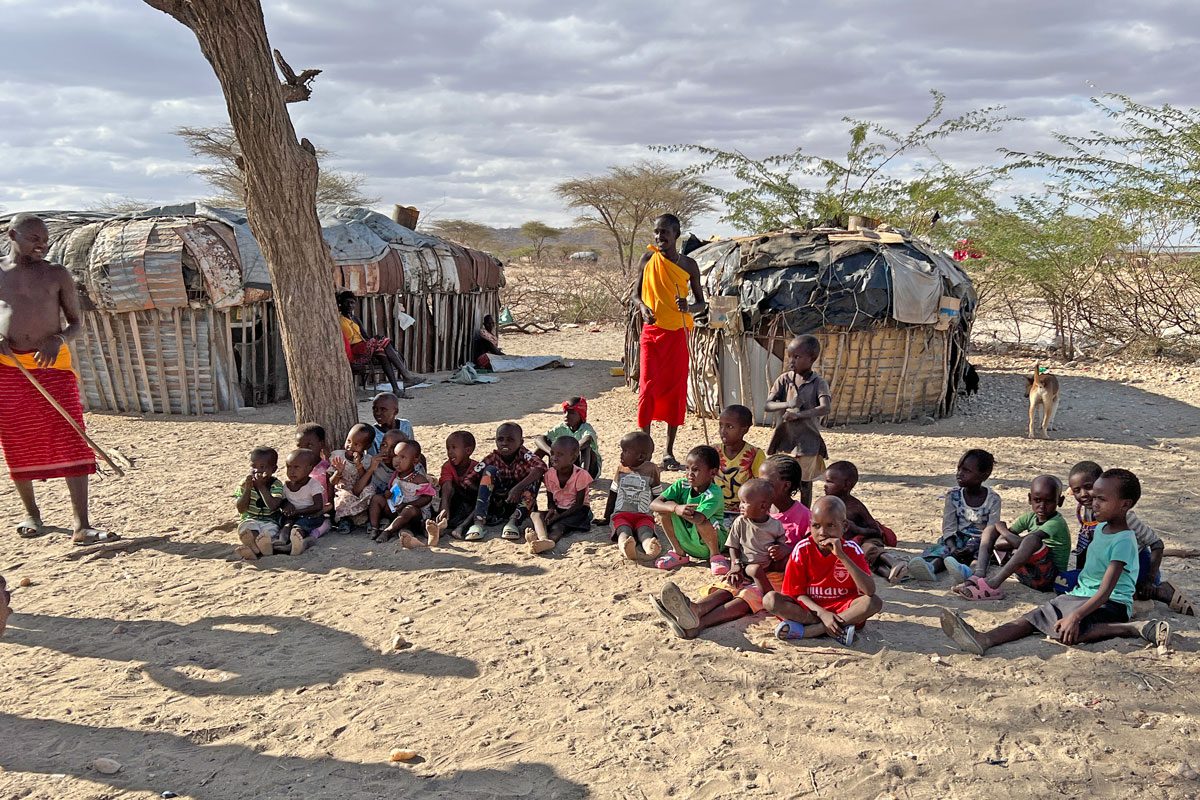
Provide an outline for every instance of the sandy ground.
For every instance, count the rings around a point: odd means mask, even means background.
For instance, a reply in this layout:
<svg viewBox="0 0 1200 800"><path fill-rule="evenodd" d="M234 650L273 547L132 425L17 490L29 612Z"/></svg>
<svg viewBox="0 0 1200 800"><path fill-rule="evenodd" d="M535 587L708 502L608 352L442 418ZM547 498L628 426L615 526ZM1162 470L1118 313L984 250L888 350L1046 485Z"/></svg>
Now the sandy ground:
<svg viewBox="0 0 1200 800"><path fill-rule="evenodd" d="M169 791L189 798L494 797L564 798L927 797L1196 797L1200 787L1182 764L1198 765L1197 623L1156 608L1179 632L1166 656L1130 640L1071 649L1033 637L981 659L953 650L937 628L941 607L966 608L941 585L885 588L885 610L852 651L822 642L776 643L762 614L680 642L658 621L647 599L665 575L621 560L603 530L576 537L550 557L534 557L500 539L411 553L358 536L331 536L307 554L252 565L230 559L234 488L254 444L291 445L290 408L273 406L250 416L188 420L91 415L95 438L134 459L127 480L107 476L94 483L94 520L127 536L170 536L134 553L90 561L63 560L72 549L62 532L28 542L6 533L0 568L17 588L8 635L0 642L0 798L152 798ZM1139 512L1173 545L1198 546L1195 470L1200 454L1200 369L1123 367L1060 369L1065 397L1054 441L1025 440L1021 374L1031 362L981 358L983 390L951 420L830 430L830 452L855 461L864 474L859 494L912 552L932 538L957 457L967 446L985 446L998 456L994 480L1010 520L1024 510L1025 482L1036 472L1064 473L1079 458L1135 469L1147 487ZM635 397L608 373L620 351L620 333L577 329L554 335L505 339L512 353L560 353L574 359L574 369L507 376L496 386L437 385L403 407L436 464L447 432L463 426L485 441L506 418L539 433L557 422L557 402L570 393L587 394L609 465L634 416ZM968 619L985 626L1031 608L1035 593L1010 585L1008 599L967 609ZM68 523L65 488L60 482L40 487L47 522ZM1197 562L1167 558L1164 570L1181 586L1200 592ZM8 482L0 483L0 518L16 523L20 505ZM688 591L706 584L706 570L691 566L676 577ZM393 747L416 749L420 757L406 766L386 763ZM120 772L104 776L91 765L100 756L120 762ZM698 423L681 432L682 451L703 439ZM409 644L395 653L380 652L396 632ZM757 427L750 438L764 445L770 431Z"/></svg>

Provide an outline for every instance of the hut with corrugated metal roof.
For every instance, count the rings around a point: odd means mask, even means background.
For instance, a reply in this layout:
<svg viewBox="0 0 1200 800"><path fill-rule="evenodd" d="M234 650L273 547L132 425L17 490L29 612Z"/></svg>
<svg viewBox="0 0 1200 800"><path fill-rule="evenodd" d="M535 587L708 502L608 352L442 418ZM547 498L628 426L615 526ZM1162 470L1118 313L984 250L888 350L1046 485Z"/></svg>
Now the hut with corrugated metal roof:
<svg viewBox="0 0 1200 800"><path fill-rule="evenodd" d="M196 415L272 403L287 397L287 377L268 270L242 211L191 203L120 215L84 212L39 212L51 232L48 259L64 264L75 277L84 310L83 334L69 344L88 410ZM486 314L498 315L503 265L491 255L416 232L375 211L355 207L324 207L319 210L323 234L335 262L330 291L350 291L360 298L360 317L371 332L391 337L414 371L450 370L470 361L472 338ZM10 217L0 217L4 230Z"/></svg>

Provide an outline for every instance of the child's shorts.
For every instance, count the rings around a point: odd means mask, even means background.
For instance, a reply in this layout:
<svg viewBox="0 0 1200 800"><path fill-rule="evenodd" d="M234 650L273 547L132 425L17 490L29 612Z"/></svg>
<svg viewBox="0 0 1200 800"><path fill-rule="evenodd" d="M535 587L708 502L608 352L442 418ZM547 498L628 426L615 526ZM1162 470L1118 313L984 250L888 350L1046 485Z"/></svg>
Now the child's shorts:
<svg viewBox="0 0 1200 800"><path fill-rule="evenodd" d="M566 533L577 532L582 532L590 530L593 520L593 514L590 508L586 505L576 511L570 513L557 518L552 524L562 528Z"/></svg>
<svg viewBox="0 0 1200 800"><path fill-rule="evenodd" d="M294 520L293 524L307 535L311 534L324 526L327 521L326 517L318 515L299 517Z"/></svg>
<svg viewBox="0 0 1200 800"><path fill-rule="evenodd" d="M245 519L240 522L236 531L240 534L248 532L256 536L262 534L270 536L273 541L278 539L280 535L280 526L276 521L272 520Z"/></svg>
<svg viewBox="0 0 1200 800"><path fill-rule="evenodd" d="M636 533L647 529L653 531L655 527L655 521L653 515L634 512L620 512L612 516L611 521L612 532L609 539L615 542L618 538L617 530L625 526Z"/></svg>
<svg viewBox="0 0 1200 800"><path fill-rule="evenodd" d="M1014 575L1020 583L1037 591L1046 592L1053 590L1059 573L1054 563L1049 547L1044 545L1040 550L1031 555L1027 561L1016 569Z"/></svg>
<svg viewBox="0 0 1200 800"><path fill-rule="evenodd" d="M1057 622L1076 609L1088 602L1092 598L1073 595L1063 594L1055 597L1022 617L1040 631L1052 639L1061 639L1061 635L1054 629ZM1078 630L1081 635L1094 625L1099 624L1129 622L1129 614L1126 606L1109 600L1082 620Z"/></svg>
<svg viewBox="0 0 1200 800"><path fill-rule="evenodd" d="M860 595L854 595L827 602L817 602L821 607L837 615L841 615L847 612L850 607Z"/></svg>
<svg viewBox="0 0 1200 800"><path fill-rule="evenodd" d="M737 599L743 600L750 608L752 613L757 613L763 610L763 594L755 583L748 583L737 589L724 582L716 582L705 587L703 594L707 596L719 591L724 591L730 593Z"/></svg>

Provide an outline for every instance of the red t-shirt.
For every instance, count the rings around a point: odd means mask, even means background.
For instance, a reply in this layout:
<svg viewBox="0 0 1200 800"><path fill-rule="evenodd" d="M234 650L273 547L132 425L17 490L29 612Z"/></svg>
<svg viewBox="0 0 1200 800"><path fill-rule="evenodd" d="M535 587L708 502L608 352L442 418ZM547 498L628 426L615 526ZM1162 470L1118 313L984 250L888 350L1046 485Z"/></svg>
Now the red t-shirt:
<svg viewBox="0 0 1200 800"><path fill-rule="evenodd" d="M479 462L468 458L467 466L461 477L450 460L443 463L438 481L439 486L451 483L459 489L472 488L478 484L479 478L476 468Z"/></svg>
<svg viewBox="0 0 1200 800"><path fill-rule="evenodd" d="M839 606L861 595L849 571L833 552L825 556L810 537L797 544L786 564L782 592L792 598L805 594L823 608ZM853 563L866 573L871 572L861 548L852 541L843 541L843 548Z"/></svg>

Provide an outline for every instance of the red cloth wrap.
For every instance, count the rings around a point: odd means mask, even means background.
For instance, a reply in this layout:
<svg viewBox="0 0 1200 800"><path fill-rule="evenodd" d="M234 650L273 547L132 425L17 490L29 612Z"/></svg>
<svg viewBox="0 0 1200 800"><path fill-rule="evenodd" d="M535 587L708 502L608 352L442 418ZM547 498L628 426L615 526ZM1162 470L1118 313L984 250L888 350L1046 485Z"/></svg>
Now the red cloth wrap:
<svg viewBox="0 0 1200 800"><path fill-rule="evenodd" d="M640 373L637 423L639 427L646 427L653 421L662 421L672 426L682 425L686 415L689 364L688 333L686 329L664 330L654 325L644 325L640 336Z"/></svg>
<svg viewBox="0 0 1200 800"><path fill-rule="evenodd" d="M579 414L582 421L586 422L588 405L586 398L580 397L578 402L572 405L569 400L562 403L562 410L565 412L573 410Z"/></svg>
<svg viewBox="0 0 1200 800"><path fill-rule="evenodd" d="M352 363L356 365L363 365L378 355L382 355L391 342L389 338L378 337L369 339L350 345Z"/></svg>
<svg viewBox="0 0 1200 800"><path fill-rule="evenodd" d="M0 442L11 478L16 482L88 475L96 472L95 458L90 447L17 368L0 363ZM83 429L84 421L76 376L72 371L60 369L37 369L30 372Z"/></svg>

